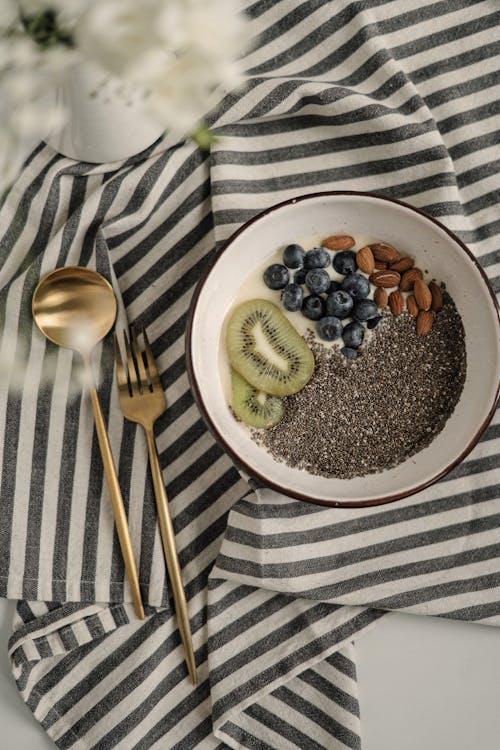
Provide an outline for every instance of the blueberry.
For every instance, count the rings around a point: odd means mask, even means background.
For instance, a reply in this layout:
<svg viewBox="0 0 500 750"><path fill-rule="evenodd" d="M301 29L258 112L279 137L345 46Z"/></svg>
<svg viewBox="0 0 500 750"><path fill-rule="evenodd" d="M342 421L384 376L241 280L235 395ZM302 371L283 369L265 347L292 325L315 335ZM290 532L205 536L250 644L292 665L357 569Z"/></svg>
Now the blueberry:
<svg viewBox="0 0 500 750"><path fill-rule="evenodd" d="M341 282L340 282L336 280L331 280L329 289L327 291L328 294L330 294L341 289Z"/></svg>
<svg viewBox="0 0 500 750"><path fill-rule="evenodd" d="M345 290L338 290L328 295L326 299L326 310L328 315L332 315L342 319L347 318L350 314L354 303L352 298Z"/></svg>
<svg viewBox="0 0 500 750"><path fill-rule="evenodd" d="M307 270L303 268L302 268L298 270L297 270L294 275L294 281L296 284L303 285L305 282L305 278L307 274Z"/></svg>
<svg viewBox="0 0 500 750"><path fill-rule="evenodd" d="M378 315L372 318L371 318L367 321L367 325L368 329L374 329L382 319L382 316Z"/></svg>
<svg viewBox="0 0 500 750"><path fill-rule="evenodd" d="M305 297L302 304L302 312L304 316L311 320L318 320L324 316L324 300L318 295L313 294Z"/></svg>
<svg viewBox="0 0 500 750"><path fill-rule="evenodd" d="M345 326L342 335L343 340L346 346L350 348L357 349L361 344L363 340L364 336L364 327L358 321L353 321Z"/></svg>
<svg viewBox="0 0 500 750"><path fill-rule="evenodd" d="M284 265L278 264L272 264L265 270L263 278L266 285L271 289L276 290L284 288L289 282L289 271Z"/></svg>
<svg viewBox="0 0 500 750"><path fill-rule="evenodd" d="M378 315L378 308L375 302L371 300L367 299L360 299L355 302L352 314L353 319L362 322L370 320Z"/></svg>
<svg viewBox="0 0 500 750"><path fill-rule="evenodd" d="M338 338L342 332L342 324L339 318L332 316L326 316L317 321L316 328L318 335L323 339L327 341L332 341Z"/></svg>
<svg viewBox="0 0 500 750"><path fill-rule="evenodd" d="M370 283L366 277L356 273L352 273L345 278L342 283L342 288L348 292L355 299L366 298L370 292Z"/></svg>
<svg viewBox="0 0 500 750"><path fill-rule="evenodd" d="M346 347L341 348L341 352L346 358L351 359L356 359L358 356L358 351L355 349L346 346Z"/></svg>
<svg viewBox="0 0 500 750"><path fill-rule="evenodd" d="M335 254L333 258L333 268L339 273L346 276L355 272L357 267L355 252L348 250L342 251Z"/></svg>
<svg viewBox="0 0 500 750"><path fill-rule="evenodd" d="M291 311L295 311L300 310L303 298L303 292L301 286L295 283L289 283L283 290L281 294L281 301L286 310Z"/></svg>
<svg viewBox="0 0 500 750"><path fill-rule="evenodd" d="M288 268L292 269L296 269L302 267L304 263L305 251L300 245L296 244L289 244L285 249L283 255L283 262Z"/></svg>
<svg viewBox="0 0 500 750"><path fill-rule="evenodd" d="M315 268L327 268L330 264L330 256L328 252L324 248L318 247L306 252L304 260L304 267L309 270Z"/></svg>
<svg viewBox="0 0 500 750"><path fill-rule="evenodd" d="M323 269L312 269L307 272L305 282L311 293L320 294L326 292L330 285L330 278L328 272Z"/></svg>

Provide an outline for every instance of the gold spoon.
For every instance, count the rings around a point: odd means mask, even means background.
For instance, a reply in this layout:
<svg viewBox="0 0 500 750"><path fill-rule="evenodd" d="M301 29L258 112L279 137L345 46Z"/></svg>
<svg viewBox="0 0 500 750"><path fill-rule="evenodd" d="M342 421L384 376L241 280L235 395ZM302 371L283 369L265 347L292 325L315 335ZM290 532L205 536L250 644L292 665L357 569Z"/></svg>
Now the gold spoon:
<svg viewBox="0 0 500 750"><path fill-rule="evenodd" d="M62 347L72 349L81 355L84 363L86 378L92 404L97 434L110 495L118 535L136 612L140 619L144 619L144 611L125 509L99 399L92 374L91 354L96 345L103 339L113 326L116 317L117 305L113 289L106 279L95 271L84 267L69 266L56 269L42 278L35 290L32 302L33 317L43 334L52 342Z"/></svg>

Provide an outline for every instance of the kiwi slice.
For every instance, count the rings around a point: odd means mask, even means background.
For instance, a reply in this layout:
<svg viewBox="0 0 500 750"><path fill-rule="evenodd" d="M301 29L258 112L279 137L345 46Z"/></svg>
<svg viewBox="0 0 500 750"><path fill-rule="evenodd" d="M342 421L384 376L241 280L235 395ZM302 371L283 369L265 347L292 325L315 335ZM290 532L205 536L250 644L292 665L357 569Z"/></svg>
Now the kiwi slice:
<svg viewBox="0 0 500 750"><path fill-rule="evenodd" d="M242 303L234 309L228 321L226 341L229 358L233 367L239 374L259 391L276 396L286 396L300 391L311 378L314 368L314 357L308 345L276 305L266 300L254 299Z"/></svg>
<svg viewBox="0 0 500 750"><path fill-rule="evenodd" d="M236 371L232 367L232 404L234 412L242 421L251 426L257 428L270 428L277 424L282 418L284 414L284 399L270 395L256 389L250 384Z"/></svg>

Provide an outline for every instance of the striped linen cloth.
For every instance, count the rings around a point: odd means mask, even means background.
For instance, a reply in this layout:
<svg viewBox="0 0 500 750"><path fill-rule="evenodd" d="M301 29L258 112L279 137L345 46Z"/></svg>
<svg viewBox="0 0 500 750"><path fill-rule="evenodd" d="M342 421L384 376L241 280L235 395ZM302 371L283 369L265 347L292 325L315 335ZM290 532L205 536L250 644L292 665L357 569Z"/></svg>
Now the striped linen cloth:
<svg viewBox="0 0 500 750"><path fill-rule="evenodd" d="M31 155L0 211L0 312L2 323L0 397L0 595L19 600L9 654L20 694L59 749L292 748L311 750L361 747L361 732L356 686L355 639L390 609L500 625L500 421L497 416L469 458L437 485L389 506L366 509L324 509L248 486L206 430L190 394L184 363L184 326L194 286L213 253L246 219L289 196L333 189L361 190L401 198L441 219L468 244L499 291L499 169L500 11L494 0L323 1L261 0L248 3L250 51L246 58L249 79L241 92L226 95L210 121L219 138L210 153L165 139L134 159L111 165L78 164L40 145ZM129 323L147 327L170 407L158 424L157 438L173 515L188 601L200 684L195 690L189 683L165 573L143 433L120 415L109 336L93 357L101 375L100 391L128 514L148 616L140 623L134 616L110 510L88 398L78 390L77 358L47 343L31 321L31 295L41 275L65 263L93 266L111 281L119 300L118 328Z"/></svg>

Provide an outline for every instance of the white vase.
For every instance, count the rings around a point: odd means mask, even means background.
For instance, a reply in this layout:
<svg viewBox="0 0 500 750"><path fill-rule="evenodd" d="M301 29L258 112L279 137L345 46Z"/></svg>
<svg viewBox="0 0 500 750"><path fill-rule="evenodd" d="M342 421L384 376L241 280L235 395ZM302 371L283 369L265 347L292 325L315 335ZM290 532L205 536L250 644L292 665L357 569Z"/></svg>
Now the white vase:
<svg viewBox="0 0 500 750"><path fill-rule="evenodd" d="M90 63L79 63L68 68L61 83L55 89L52 102L63 106L69 115L62 128L52 130L44 138L47 144L63 155L82 161L100 163L120 161L143 151L162 135L163 129L147 112L141 95L125 92L119 81L98 66Z"/></svg>

